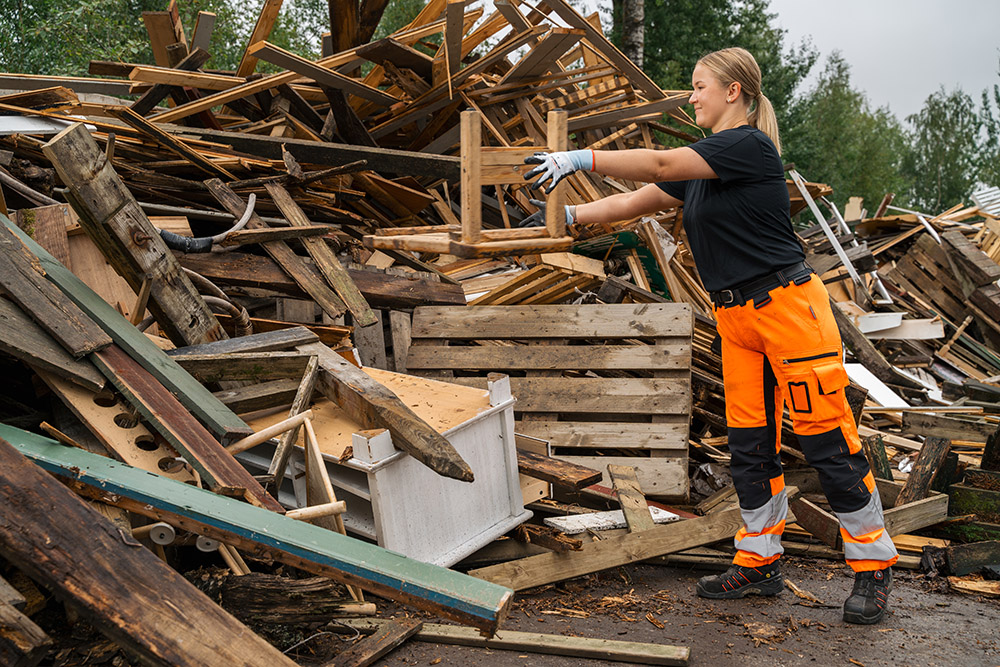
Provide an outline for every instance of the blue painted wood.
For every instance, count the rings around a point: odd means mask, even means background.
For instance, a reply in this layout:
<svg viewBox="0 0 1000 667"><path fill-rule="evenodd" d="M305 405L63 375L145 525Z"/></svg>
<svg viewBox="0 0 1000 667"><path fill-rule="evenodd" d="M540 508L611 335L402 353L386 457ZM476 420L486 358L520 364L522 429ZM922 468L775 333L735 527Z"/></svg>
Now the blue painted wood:
<svg viewBox="0 0 1000 667"><path fill-rule="evenodd" d="M49 279L104 330L124 350L167 388L224 443L251 434L252 430L240 417L222 403L146 337L76 276L1 213L0 221L17 236L40 261Z"/></svg>
<svg viewBox="0 0 1000 667"><path fill-rule="evenodd" d="M128 499L127 508L197 532L202 531L240 546L249 543L257 544L277 560L320 574L357 584L375 593L493 632L507 612L513 593L510 589L441 567L417 561L362 541L182 483L9 426L0 424L0 435L45 470L108 494Z"/></svg>

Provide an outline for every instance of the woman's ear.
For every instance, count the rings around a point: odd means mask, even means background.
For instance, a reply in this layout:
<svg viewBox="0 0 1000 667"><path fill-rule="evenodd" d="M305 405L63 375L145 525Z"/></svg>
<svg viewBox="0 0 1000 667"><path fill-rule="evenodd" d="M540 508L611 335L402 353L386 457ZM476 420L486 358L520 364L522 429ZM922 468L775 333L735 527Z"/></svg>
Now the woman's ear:
<svg viewBox="0 0 1000 667"><path fill-rule="evenodd" d="M738 82L732 82L729 86L727 93L727 102L734 102L738 100L740 96L741 92L741 84Z"/></svg>

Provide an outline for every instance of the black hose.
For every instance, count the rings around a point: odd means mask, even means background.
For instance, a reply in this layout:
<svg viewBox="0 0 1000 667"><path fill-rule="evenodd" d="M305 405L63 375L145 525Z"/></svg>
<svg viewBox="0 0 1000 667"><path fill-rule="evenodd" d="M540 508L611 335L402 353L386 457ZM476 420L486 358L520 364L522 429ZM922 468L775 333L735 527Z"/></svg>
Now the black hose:
<svg viewBox="0 0 1000 667"><path fill-rule="evenodd" d="M210 253L214 242L212 237L206 237L194 238L179 235L164 229L160 229L159 232L162 239L169 249L187 253Z"/></svg>

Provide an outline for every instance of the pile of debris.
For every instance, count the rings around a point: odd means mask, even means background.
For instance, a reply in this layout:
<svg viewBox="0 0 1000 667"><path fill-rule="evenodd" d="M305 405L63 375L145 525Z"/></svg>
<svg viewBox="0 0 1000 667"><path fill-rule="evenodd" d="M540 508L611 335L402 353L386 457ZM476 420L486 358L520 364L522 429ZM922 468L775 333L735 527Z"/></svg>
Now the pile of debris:
<svg viewBox="0 0 1000 667"><path fill-rule="evenodd" d="M203 11L189 41L175 6L144 14L157 65L93 61L90 79L1 74L0 116L0 360L9 379L0 408L2 574L18 586L0 604L16 634L0 642L0 654L34 665L50 651L50 641L28 616L26 574L65 600L116 644L154 663L292 664L242 621L284 649L292 641L267 635L266 624L322 626L334 617L375 614L367 591L474 627L424 626L415 621L349 623L371 636L340 652L334 664L369 664L409 637L595 657L686 664L687 648L577 638L572 648L545 635L478 639L497 630L515 592L648 559L711 566L728 561L740 518L727 468L725 401L711 305L685 245L681 210L619 223L567 229L559 215L537 228L518 225L537 210L523 175L523 157L548 148L665 149L662 138L698 139L661 122L665 114L694 128L682 110L687 92L661 90L602 36L596 16L582 17L563 0L497 2L494 14L432 0L410 26L363 46L380 17L338 27L318 62L301 58L266 42L281 0L267 0L237 72L203 71L213 16ZM830 189L788 174L794 212L817 223L801 233L810 261L828 284L850 359L851 399L903 566L963 576L1000 560L1000 209L987 199L934 216L892 209L889 196L870 217L854 201L843 214L827 199ZM839 527L785 420L782 451L795 519L786 529L786 552L842 558ZM549 211L629 190L636 184L577 172L549 197ZM236 577L189 576L240 621L206 598L176 572L197 548ZM953 585L1000 594L995 582L964 579ZM254 72L261 59L285 70L265 77Z"/></svg>

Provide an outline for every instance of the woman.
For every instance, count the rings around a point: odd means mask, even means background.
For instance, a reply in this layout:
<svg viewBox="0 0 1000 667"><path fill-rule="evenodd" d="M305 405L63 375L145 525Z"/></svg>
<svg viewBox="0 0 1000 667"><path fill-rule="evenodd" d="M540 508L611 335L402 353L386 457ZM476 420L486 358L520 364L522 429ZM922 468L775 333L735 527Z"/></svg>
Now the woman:
<svg viewBox="0 0 1000 667"><path fill-rule="evenodd" d="M672 150L574 151L537 155L525 161L538 166L525 175L551 190L559 180L578 170L591 170L613 177L650 183L638 190L566 209L568 222L590 223L627 219L683 205L685 230L698 270L712 298L721 339L731 468L744 522L735 539L737 554L726 574L703 577L697 584L698 595L709 598L739 598L748 594L775 595L784 587L778 563L787 508L779 450L783 402L787 404L798 442L809 463L817 469L824 492L840 521L846 559L855 572L855 586L843 609L845 622L872 624L882 619L891 585L891 566L898 556L884 526L880 499L843 391L849 381L841 359L841 341L824 285L804 261L804 254L792 228L776 121L771 104L761 91L761 72L752 55L742 48L728 48L703 57L693 70L691 98L698 126L712 129L712 135L687 147Z"/></svg>

